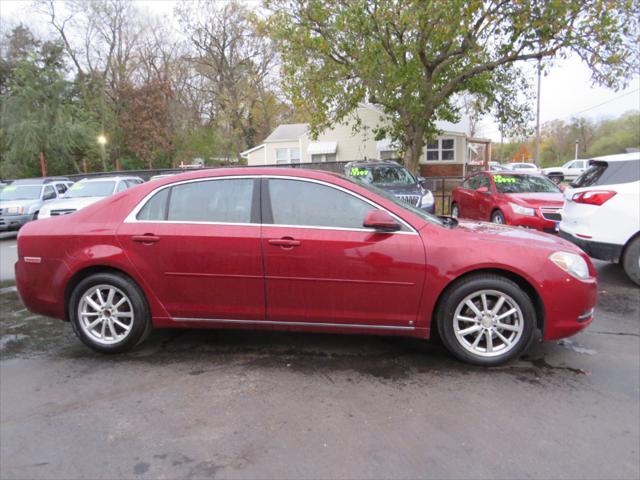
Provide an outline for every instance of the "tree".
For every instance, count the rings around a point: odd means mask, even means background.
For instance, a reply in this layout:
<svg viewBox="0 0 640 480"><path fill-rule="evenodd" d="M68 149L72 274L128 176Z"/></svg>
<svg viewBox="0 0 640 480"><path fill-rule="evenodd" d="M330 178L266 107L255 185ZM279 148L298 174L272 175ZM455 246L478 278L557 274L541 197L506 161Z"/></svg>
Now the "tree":
<svg viewBox="0 0 640 480"><path fill-rule="evenodd" d="M501 0L451 0L447 1L393 0L267 0L266 5L271 14L264 22L279 48L284 78L284 88L296 106L310 109L313 133L343 119L363 101L369 101L382 107L391 121L390 127L378 127L377 136L387 135L403 147L405 164L415 173L425 141L437 134L435 120L457 121L461 111L456 99L464 92L489 98L499 85L495 73L502 70L515 79L508 87L512 91L521 76L513 66L517 62L577 53L591 67L594 82L612 87L621 87L638 68L637 44L638 30L637 3L632 0L513 1Z"/></svg>
<svg viewBox="0 0 640 480"><path fill-rule="evenodd" d="M43 176L47 174L47 160L50 153L54 153L54 162L52 170L66 173L71 169L69 154L85 145L91 136L87 128L87 124L77 118L74 104L72 84L65 79L61 45L54 42L45 42L40 49L17 62L8 85L8 94L2 98L2 108L1 129L8 149L3 154L3 175L7 175L4 170L14 174L25 175L33 174L40 170Z"/></svg>

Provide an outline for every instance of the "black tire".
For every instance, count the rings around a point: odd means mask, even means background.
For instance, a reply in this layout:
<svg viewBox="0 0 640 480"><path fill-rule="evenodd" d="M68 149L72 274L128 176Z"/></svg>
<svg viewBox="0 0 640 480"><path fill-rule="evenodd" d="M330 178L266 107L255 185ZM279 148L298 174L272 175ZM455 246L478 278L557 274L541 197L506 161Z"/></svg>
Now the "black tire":
<svg viewBox="0 0 640 480"><path fill-rule="evenodd" d="M496 211L492 212L491 218L491 222L493 223L502 224L506 224L506 221L503 213L499 210L494 210Z"/></svg>
<svg viewBox="0 0 640 480"><path fill-rule="evenodd" d="M640 285L640 236L638 236L630 242L625 249L625 251L621 263L625 272L632 281L638 285Z"/></svg>
<svg viewBox="0 0 640 480"><path fill-rule="evenodd" d="M548 177L552 182L556 184L560 184L564 179L564 176L561 174L550 174Z"/></svg>
<svg viewBox="0 0 640 480"><path fill-rule="evenodd" d="M470 364L482 366L497 366L518 357L528 349L532 341L536 323L536 313L530 297L516 283L502 276L491 274L478 274L466 278L454 284L446 290L440 302L436 316L438 332L446 348L458 359ZM464 347L456 335L454 326L456 310L459 306L468 296L481 291L495 291L506 295L517 304L522 314L522 326L520 335L510 348L502 354L497 354L489 357L471 352L468 348ZM493 335L490 331L487 335ZM507 304L506 308L510 308Z"/></svg>
<svg viewBox="0 0 640 480"><path fill-rule="evenodd" d="M455 202L453 202L451 206L451 217L455 218L459 218L460 214L460 210L458 204Z"/></svg>
<svg viewBox="0 0 640 480"><path fill-rule="evenodd" d="M70 296L68 308L71 324L75 333L82 342L93 350L103 353L120 353L130 350L145 339L152 330L152 325L148 305L144 294L137 284L128 277L117 273L106 272L93 274L79 282ZM107 345L100 343L95 339L91 337L81 325L78 313L80 302L84 294L97 285L113 286L125 294L130 303L133 315L129 332L121 341Z"/></svg>

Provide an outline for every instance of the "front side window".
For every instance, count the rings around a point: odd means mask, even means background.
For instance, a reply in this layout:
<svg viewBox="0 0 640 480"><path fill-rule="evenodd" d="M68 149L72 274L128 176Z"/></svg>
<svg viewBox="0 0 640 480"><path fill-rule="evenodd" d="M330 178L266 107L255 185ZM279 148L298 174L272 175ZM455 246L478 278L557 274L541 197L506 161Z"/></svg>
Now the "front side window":
<svg viewBox="0 0 640 480"><path fill-rule="evenodd" d="M455 161L455 139L451 138L440 138L433 142L426 145L426 161Z"/></svg>
<svg viewBox="0 0 640 480"><path fill-rule="evenodd" d="M119 192L125 191L128 187L126 182L124 181L120 181L120 183L119 183L116 191Z"/></svg>
<svg viewBox="0 0 640 480"><path fill-rule="evenodd" d="M55 199L56 197L56 193L53 186L47 185L44 189L43 196L43 200L48 200Z"/></svg>
<svg viewBox="0 0 640 480"><path fill-rule="evenodd" d="M314 227L352 228L362 229L365 215L376 208L372 205L343 191L328 186L305 181L278 179L269 179L269 188L273 223L280 225L294 225Z"/></svg>
<svg viewBox="0 0 640 480"><path fill-rule="evenodd" d="M251 210L254 180L250 179L220 179L186 183L163 189L154 195L137 214L137 220L230 223L251 223Z"/></svg>

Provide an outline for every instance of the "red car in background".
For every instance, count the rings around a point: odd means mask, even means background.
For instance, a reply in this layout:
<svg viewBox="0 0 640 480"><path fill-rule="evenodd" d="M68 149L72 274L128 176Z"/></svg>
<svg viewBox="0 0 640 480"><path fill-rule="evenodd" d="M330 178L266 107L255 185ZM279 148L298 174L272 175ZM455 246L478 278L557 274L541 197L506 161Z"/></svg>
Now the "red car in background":
<svg viewBox="0 0 640 480"><path fill-rule="evenodd" d="M561 220L561 210L564 204L564 197L558 186L542 175L510 172L480 172L465 179L463 183L452 191L451 215L456 218L465 218L530 228L554 234Z"/></svg>

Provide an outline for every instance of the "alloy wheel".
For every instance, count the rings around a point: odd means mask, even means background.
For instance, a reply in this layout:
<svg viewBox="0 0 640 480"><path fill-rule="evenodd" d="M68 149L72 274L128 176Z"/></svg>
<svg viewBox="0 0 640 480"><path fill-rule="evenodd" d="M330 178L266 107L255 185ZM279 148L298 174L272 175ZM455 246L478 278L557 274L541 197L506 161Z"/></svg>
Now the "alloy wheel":
<svg viewBox="0 0 640 480"><path fill-rule="evenodd" d="M94 285L83 294L78 305L78 316L80 326L86 335L95 342L102 345L112 345L125 339L131 331L134 323L134 311L131 301L123 291L112 285Z"/></svg>
<svg viewBox="0 0 640 480"><path fill-rule="evenodd" d="M455 338L464 349L475 355L483 357L494 357L503 355L515 347L521 338L524 330L524 320L521 308L511 296L496 290L479 290L467 296L460 302L455 310L453 323Z"/></svg>

